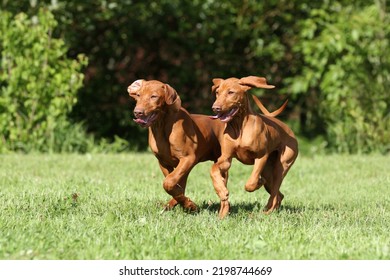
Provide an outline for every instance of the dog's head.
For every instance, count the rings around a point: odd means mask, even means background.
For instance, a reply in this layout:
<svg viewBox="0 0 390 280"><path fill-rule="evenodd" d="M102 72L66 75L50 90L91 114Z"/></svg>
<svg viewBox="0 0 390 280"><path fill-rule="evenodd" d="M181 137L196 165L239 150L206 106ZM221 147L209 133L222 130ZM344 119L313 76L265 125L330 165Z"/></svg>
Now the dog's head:
<svg viewBox="0 0 390 280"><path fill-rule="evenodd" d="M219 119L223 122L227 122L231 121L238 112L242 111L249 110L249 102L247 97L246 92L253 87L270 89L275 87L272 85L268 85L265 78L261 77L251 76L240 78L233 78L223 79L217 78L213 79L212 93L214 91L216 95L216 99L212 107L215 114L214 119Z"/></svg>
<svg viewBox="0 0 390 280"><path fill-rule="evenodd" d="M153 124L156 120L160 118L169 111L176 112L181 108L181 101L176 91L170 85L155 80L147 81L140 79L142 80L137 80L130 85L127 90L130 96L136 100L136 105L133 112L135 117L134 121L143 127L148 127Z"/></svg>

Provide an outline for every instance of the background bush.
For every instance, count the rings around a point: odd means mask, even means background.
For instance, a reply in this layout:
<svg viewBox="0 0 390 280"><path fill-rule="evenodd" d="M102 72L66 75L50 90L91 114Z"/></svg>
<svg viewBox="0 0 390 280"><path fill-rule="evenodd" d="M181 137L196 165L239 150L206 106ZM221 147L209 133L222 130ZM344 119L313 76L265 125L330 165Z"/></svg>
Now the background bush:
<svg viewBox="0 0 390 280"><path fill-rule="evenodd" d="M42 6L50 10L59 24L53 30L52 36L62 39L69 47L66 52L67 59L76 60L80 52L88 56L88 64L82 71L85 76L84 85L78 90L77 101L70 113L70 123L83 122L88 132L108 143L120 137L129 141L131 148L144 149L147 145L147 134L145 129L140 129L131 121L133 104L129 99L126 90L127 86L136 79L157 79L170 84L179 92L184 105L190 112L211 114L210 108L214 98L210 92L212 78L233 76L258 75L267 77L270 83L276 85L276 90L258 93L266 105L271 109L279 106L285 98L290 98L289 106L282 118L290 123L297 134L310 140L322 137L328 150L354 153L378 151L385 153L389 151L389 98L387 92L389 85L389 14L386 0L356 1L317 1L298 0L242 1L184 0L138 1L134 0L40 1L19 0L2 2L1 8L15 14L22 12L34 17Z"/></svg>
<svg viewBox="0 0 390 280"><path fill-rule="evenodd" d="M56 27L56 22L52 14L46 10L40 10L37 16L29 18L26 14L22 13L13 16L8 13L1 12L1 25L0 40L2 48L0 82L1 86L0 109L0 128L2 136L0 143L0 150L18 150L27 151L36 150L48 152L57 151L62 148L57 144L59 132L66 134L73 130L72 125L68 122L67 115L77 100L77 91L82 85L83 75L80 71L82 66L88 64L85 56L79 55L77 60L66 58L67 48L62 39L57 39L52 36L52 30Z"/></svg>
<svg viewBox="0 0 390 280"><path fill-rule="evenodd" d="M292 85L294 92L301 95L308 94L315 95L318 106L318 117L324 121L327 141L330 147L339 152L359 153L377 151L385 152L390 150L390 93L390 47L389 43L390 31L390 19L385 9L385 1L376 3L357 10L353 5L341 6L338 2L324 6L322 10L316 9L312 10L308 19L302 21L301 38L300 43L296 45L295 50L298 54L304 54L304 63L299 75L294 78Z"/></svg>

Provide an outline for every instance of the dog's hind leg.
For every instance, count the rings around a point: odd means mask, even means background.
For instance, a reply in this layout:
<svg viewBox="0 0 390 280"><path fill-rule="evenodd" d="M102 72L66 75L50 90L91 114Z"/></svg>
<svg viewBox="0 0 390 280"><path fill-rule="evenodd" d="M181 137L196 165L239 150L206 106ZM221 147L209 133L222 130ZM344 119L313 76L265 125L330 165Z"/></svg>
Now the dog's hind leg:
<svg viewBox="0 0 390 280"><path fill-rule="evenodd" d="M268 202L264 210L265 214L269 214L280 207L282 199L284 198L283 194L279 191L282 181L283 177L282 175L283 171L282 165L280 163L276 163L274 167L273 174L273 179L272 184L266 184L265 188L270 195Z"/></svg>
<svg viewBox="0 0 390 280"><path fill-rule="evenodd" d="M278 158L278 153L276 152L271 154L264 169L264 170L261 175L265 180L266 181L264 185L265 188L267 192L271 195L273 187L274 187L275 183L275 179L278 175L279 174L275 174L276 166L275 166L277 163L279 159ZM283 199L284 195L279 190L277 195L277 199L280 203ZM265 211L268 211L267 207L265 207Z"/></svg>
<svg viewBox="0 0 390 280"><path fill-rule="evenodd" d="M280 191L280 187L284 178L297 157L297 149L292 149L289 147L287 145L284 151L275 162L273 170L273 184L269 188L270 197L264 212L268 214L275 210L279 208L284 197L284 196Z"/></svg>

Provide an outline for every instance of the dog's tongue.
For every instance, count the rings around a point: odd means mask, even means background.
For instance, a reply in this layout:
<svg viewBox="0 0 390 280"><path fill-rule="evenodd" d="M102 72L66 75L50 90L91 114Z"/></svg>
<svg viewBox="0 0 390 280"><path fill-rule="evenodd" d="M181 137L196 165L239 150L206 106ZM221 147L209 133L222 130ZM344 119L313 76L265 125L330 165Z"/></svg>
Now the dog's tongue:
<svg viewBox="0 0 390 280"><path fill-rule="evenodd" d="M216 114L218 115L210 116L208 117L211 119L218 119L220 116L220 114Z"/></svg>
<svg viewBox="0 0 390 280"><path fill-rule="evenodd" d="M137 119L133 119L137 124L141 125L145 125L147 122L145 120L138 118Z"/></svg>
<svg viewBox="0 0 390 280"><path fill-rule="evenodd" d="M212 116L209 117L212 119L219 119L223 122L229 122L237 112L238 110L238 108L232 108L230 111L226 112L221 112L216 115Z"/></svg>

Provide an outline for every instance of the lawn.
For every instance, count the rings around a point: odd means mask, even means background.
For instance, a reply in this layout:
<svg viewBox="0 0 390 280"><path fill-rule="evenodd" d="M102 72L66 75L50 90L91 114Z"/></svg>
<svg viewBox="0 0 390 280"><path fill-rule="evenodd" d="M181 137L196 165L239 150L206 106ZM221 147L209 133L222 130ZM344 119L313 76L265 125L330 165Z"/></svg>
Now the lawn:
<svg viewBox="0 0 390 280"><path fill-rule="evenodd" d="M263 188L253 193L245 193L244 186L252 168L233 161L229 182L231 213L225 220L219 220L217 216L219 202L212 186L209 174L211 162L202 163L196 166L190 175L186 194L199 205L201 211L197 214L187 214L179 207L169 212L161 213L162 205L170 199L162 187L162 176L155 158L149 153L130 153L115 155L94 154L80 155L2 155L0 159L0 259L184 259L273 259L277 260L304 259L390 259L390 157L377 155L361 156L326 155L310 157L300 155L283 183L281 190L285 196L281 210L270 215L263 215L262 210L269 196Z"/></svg>

